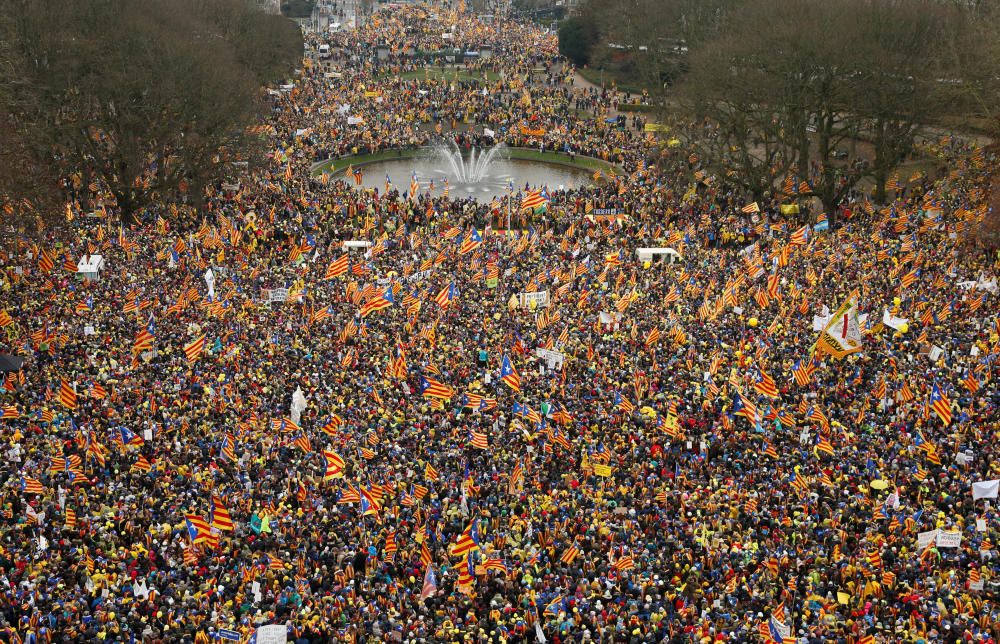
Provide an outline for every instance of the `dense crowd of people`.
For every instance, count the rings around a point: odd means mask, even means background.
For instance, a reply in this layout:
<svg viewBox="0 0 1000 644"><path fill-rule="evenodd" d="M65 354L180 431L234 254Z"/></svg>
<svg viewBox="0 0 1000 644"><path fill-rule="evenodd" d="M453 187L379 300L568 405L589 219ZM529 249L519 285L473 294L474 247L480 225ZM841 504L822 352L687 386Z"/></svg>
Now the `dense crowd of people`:
<svg viewBox="0 0 1000 644"><path fill-rule="evenodd" d="M806 221L779 214L782 198L753 207L688 151L608 120L621 94L573 85L573 70L558 58L555 38L532 25L408 5L377 13L356 31L325 35L332 63L306 65L259 129L273 147L273 163L212 189L204 209L168 203L128 219L90 185L73 185L72 239L44 233L5 251L0 308L4 352L24 358L23 368L5 374L0 400L6 456L0 495L0 637L17 642L206 642L234 633L245 641L262 625L284 626L289 641L818 642L994 642L1000 634L996 507L998 392L997 252L973 243L984 216L992 155L951 138L930 146L948 172L916 175L882 205L857 192L835 211ZM358 188L350 175L311 172L317 160L453 138L465 147L482 143L485 127L507 143L602 158L613 168L580 189L553 191L502 231L496 204ZM862 350L840 358L813 347L829 312L855 300ZM407 54L454 47L492 52L464 69L462 83L425 72ZM96 255L105 263L82 280L77 261ZM639 248L672 249L664 262L636 255Z"/></svg>

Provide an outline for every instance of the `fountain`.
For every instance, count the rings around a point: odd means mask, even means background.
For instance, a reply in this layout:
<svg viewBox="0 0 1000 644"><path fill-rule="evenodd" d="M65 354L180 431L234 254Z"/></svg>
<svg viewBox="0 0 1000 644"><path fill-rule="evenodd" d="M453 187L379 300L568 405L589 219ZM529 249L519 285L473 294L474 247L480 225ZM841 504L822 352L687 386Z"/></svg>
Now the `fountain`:
<svg viewBox="0 0 1000 644"><path fill-rule="evenodd" d="M384 190L384 177L413 177L417 186L417 193L439 196L448 191L453 198L469 198L484 202L503 198L512 192L516 195L526 184L536 187L581 186L589 181L590 173L583 169L525 160L511 159L510 149L501 143L489 148L475 148L465 152L451 139L405 158L384 160L364 165L362 188ZM410 192L403 186L403 192Z"/></svg>
<svg viewBox="0 0 1000 644"><path fill-rule="evenodd" d="M500 142L485 152L477 148L473 148L468 158L463 157L462 153L455 141L449 139L447 146L441 145L435 146L433 153L436 158L444 162L449 169L455 181L462 184L476 184L481 182L490 166L505 146Z"/></svg>

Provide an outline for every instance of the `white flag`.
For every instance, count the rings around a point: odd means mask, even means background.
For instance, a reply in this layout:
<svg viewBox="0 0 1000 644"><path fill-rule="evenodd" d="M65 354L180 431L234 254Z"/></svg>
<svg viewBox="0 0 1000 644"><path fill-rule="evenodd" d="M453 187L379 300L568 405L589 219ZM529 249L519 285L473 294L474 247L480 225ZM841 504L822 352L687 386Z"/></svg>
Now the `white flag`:
<svg viewBox="0 0 1000 644"><path fill-rule="evenodd" d="M215 282L215 277L214 273L211 268L206 270L204 275L204 279L207 285L208 291L208 298L214 298L215 294L214 286Z"/></svg>
<svg viewBox="0 0 1000 644"><path fill-rule="evenodd" d="M291 409L291 416L294 423L299 424L301 416L301 412L305 410L307 404L306 399L300 387L297 387L292 396Z"/></svg>
<svg viewBox="0 0 1000 644"><path fill-rule="evenodd" d="M908 323L908 319L893 316L887 308L884 311L882 321L885 326L892 328L896 330L900 330L902 326Z"/></svg>

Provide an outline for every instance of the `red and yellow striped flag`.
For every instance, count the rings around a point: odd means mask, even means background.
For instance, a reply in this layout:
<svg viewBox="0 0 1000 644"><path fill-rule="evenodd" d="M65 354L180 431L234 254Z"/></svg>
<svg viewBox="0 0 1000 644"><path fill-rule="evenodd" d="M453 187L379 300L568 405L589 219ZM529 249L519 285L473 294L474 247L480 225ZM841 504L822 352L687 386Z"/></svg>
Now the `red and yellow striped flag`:
<svg viewBox="0 0 1000 644"><path fill-rule="evenodd" d="M193 363L201 354L204 351L206 340L204 333L203 333L188 344L184 345L183 349L188 363Z"/></svg>
<svg viewBox="0 0 1000 644"><path fill-rule="evenodd" d="M54 267L54 261L51 255L46 250L42 249L39 256L38 267L42 272L47 273L51 271Z"/></svg>
<svg viewBox="0 0 1000 644"><path fill-rule="evenodd" d="M58 395L58 399L60 403L69 409L75 410L77 406L77 395L75 390L66 379L62 378Z"/></svg>

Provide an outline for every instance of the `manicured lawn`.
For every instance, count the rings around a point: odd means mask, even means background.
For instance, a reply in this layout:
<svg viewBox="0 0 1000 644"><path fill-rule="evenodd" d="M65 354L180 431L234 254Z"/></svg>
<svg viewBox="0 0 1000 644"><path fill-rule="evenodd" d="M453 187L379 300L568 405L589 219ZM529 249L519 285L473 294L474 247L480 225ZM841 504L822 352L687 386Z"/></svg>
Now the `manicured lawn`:
<svg viewBox="0 0 1000 644"><path fill-rule="evenodd" d="M534 161L569 165L590 170L600 170L605 173L619 173L616 167L611 164L601 160L588 157L577 156L571 160L569 155L548 151L540 151L514 148L510 150L510 159Z"/></svg>
<svg viewBox="0 0 1000 644"><path fill-rule="evenodd" d="M383 160L405 158L414 154L417 150L405 150L401 151L393 150L387 150L369 154L346 157L338 159L329 160L314 168L312 172L313 176L318 176L325 172L332 174L336 174L351 165L356 165Z"/></svg>

